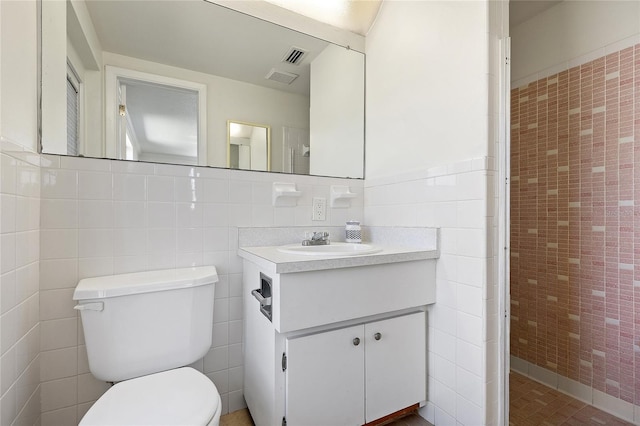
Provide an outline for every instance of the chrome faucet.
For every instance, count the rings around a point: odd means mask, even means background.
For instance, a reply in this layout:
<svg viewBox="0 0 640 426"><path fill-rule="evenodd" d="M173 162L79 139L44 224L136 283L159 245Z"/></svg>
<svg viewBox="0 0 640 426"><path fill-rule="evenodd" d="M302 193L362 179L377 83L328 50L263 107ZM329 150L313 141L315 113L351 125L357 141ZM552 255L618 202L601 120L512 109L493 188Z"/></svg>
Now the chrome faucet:
<svg viewBox="0 0 640 426"><path fill-rule="evenodd" d="M329 245L330 243L329 237L329 233L325 231L319 232L313 232L312 236L308 239L303 240L302 243L303 246L322 245Z"/></svg>

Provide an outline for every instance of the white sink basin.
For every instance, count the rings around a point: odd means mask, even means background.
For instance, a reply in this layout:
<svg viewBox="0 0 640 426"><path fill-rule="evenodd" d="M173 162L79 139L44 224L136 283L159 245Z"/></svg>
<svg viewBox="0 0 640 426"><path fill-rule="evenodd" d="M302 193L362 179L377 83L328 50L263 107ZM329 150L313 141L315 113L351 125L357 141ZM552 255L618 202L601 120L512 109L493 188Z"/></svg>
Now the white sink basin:
<svg viewBox="0 0 640 426"><path fill-rule="evenodd" d="M278 247L278 251L285 253L291 254L315 256L352 256L378 253L383 249L369 244L355 244L349 243L335 242L328 245L307 246L303 246L300 244L295 244Z"/></svg>

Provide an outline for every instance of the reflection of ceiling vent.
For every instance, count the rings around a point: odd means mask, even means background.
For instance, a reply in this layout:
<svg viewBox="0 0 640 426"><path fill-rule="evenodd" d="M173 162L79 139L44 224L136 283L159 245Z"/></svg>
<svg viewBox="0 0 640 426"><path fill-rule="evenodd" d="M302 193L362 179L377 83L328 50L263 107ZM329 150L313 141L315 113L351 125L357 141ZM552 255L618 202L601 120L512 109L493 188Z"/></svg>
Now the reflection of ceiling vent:
<svg viewBox="0 0 640 426"><path fill-rule="evenodd" d="M282 62L291 63L289 64L299 65L302 61L307 52L307 51L297 47L292 47L285 55L282 60Z"/></svg>
<svg viewBox="0 0 640 426"><path fill-rule="evenodd" d="M277 70L274 68L266 75L266 79L286 84L290 84L299 76L296 74Z"/></svg>

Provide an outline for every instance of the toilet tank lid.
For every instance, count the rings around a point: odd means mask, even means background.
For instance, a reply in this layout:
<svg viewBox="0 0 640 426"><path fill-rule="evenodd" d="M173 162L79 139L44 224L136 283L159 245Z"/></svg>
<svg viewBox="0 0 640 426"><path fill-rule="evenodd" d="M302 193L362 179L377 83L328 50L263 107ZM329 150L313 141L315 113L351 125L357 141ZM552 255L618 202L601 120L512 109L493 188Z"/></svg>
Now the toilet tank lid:
<svg viewBox="0 0 640 426"><path fill-rule="evenodd" d="M162 291L207 285L218 281L216 266L197 267L148 271L80 279L73 295L73 300L99 299L136 294Z"/></svg>

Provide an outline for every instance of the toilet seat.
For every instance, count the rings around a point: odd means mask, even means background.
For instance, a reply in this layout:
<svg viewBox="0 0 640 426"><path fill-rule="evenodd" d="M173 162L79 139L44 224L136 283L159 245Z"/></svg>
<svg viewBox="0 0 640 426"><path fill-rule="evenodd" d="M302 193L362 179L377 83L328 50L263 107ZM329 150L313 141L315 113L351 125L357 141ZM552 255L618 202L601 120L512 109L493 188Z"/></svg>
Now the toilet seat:
<svg viewBox="0 0 640 426"><path fill-rule="evenodd" d="M201 373L190 367L184 367L120 382L109 389L89 410L81 421L79 425L207 425L220 414L221 406L219 393L211 380Z"/></svg>

